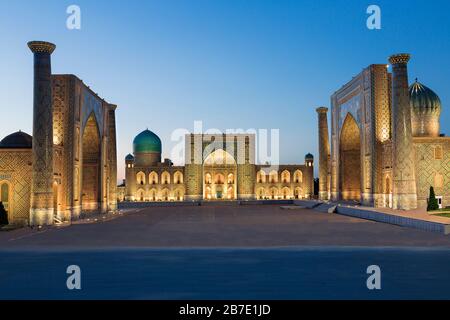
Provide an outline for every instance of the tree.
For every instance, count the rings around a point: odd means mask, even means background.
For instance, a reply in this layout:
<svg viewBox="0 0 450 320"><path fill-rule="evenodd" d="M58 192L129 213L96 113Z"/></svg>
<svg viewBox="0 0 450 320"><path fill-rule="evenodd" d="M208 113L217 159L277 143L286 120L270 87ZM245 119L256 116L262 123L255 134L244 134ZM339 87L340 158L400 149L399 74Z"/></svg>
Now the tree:
<svg viewBox="0 0 450 320"><path fill-rule="evenodd" d="M439 208L438 200L437 199L435 195L434 189L431 185L430 189L430 193L428 201L427 210L428 211L438 210Z"/></svg>
<svg viewBox="0 0 450 320"><path fill-rule="evenodd" d="M7 225L8 223L8 217L7 212L4 207L3 203L0 200L0 225Z"/></svg>

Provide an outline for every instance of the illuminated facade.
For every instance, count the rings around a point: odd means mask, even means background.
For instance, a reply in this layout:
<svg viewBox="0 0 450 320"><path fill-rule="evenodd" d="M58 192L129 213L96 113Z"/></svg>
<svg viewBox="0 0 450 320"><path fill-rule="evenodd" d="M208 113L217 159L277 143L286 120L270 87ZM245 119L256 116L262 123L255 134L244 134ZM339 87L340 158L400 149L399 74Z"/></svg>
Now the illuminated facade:
<svg viewBox="0 0 450 320"><path fill-rule="evenodd" d="M52 75L50 57L55 48L53 44L45 42L29 42L29 47L34 55L34 91L33 136L19 131L4 138L0 143L0 180L1 200L7 209L9 222L15 224L44 225L78 218L82 212L115 210L117 206L117 174L115 112L116 106L108 103L102 99L74 75Z"/></svg>
<svg viewBox="0 0 450 320"><path fill-rule="evenodd" d="M388 70L387 65L370 65L331 96L331 151L328 142L327 108L318 108L319 124L319 174L320 178L319 191L322 199L347 200L359 202L365 205L408 210L426 206L430 187L433 186L441 206L450 206L450 138L440 134L439 127L441 104L439 98L432 90L417 82L408 87L407 63L410 55L401 54L390 57L389 62L392 67L392 74Z"/></svg>
<svg viewBox="0 0 450 320"><path fill-rule="evenodd" d="M197 134L187 135L185 139L185 166L174 166L170 160L161 161L161 141L152 131L146 130L136 136L133 142L134 153L129 155L125 158L126 172L125 201L157 201L234 200L275 199L299 199L312 197L313 191L313 155L307 154L304 165L281 165L275 166L255 164L255 136L250 134L216 135Z"/></svg>

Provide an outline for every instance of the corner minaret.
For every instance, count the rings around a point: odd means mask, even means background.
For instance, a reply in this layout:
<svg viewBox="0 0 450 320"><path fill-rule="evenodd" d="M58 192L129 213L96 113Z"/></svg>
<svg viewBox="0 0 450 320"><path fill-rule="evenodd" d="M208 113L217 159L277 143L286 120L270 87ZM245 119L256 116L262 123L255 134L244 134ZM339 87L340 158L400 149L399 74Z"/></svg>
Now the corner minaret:
<svg viewBox="0 0 450 320"><path fill-rule="evenodd" d="M55 45L51 43L39 41L28 42L28 46L34 55L34 87L33 110L32 163L31 207L30 212L30 225L46 225L53 224L54 215L53 194L52 184L53 182L53 119L52 96L51 71L51 55L55 49Z"/></svg>
<svg viewBox="0 0 450 320"><path fill-rule="evenodd" d="M135 201L136 187L136 176L134 170L135 158L132 154L128 154L125 158L125 163L126 187L125 200L128 201Z"/></svg>
<svg viewBox="0 0 450 320"><path fill-rule="evenodd" d="M393 163L393 209L409 210L417 208L417 200L414 159L411 120L411 111L409 99L407 64L410 58L410 54L398 54L390 57L389 61L392 66L392 141Z"/></svg>
<svg viewBox="0 0 450 320"><path fill-rule="evenodd" d="M324 107L320 107L316 109L318 114L319 152L319 200L329 200L330 196L328 171L329 173L329 164L330 150L328 132L328 125L327 116L328 108Z"/></svg>

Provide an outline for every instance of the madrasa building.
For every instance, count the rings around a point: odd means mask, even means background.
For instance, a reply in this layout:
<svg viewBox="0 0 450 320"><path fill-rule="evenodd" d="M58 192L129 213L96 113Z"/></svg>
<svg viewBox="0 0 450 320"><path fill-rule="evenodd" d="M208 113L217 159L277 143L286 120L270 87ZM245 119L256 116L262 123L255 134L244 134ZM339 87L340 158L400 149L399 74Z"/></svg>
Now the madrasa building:
<svg viewBox="0 0 450 320"><path fill-rule="evenodd" d="M55 45L47 42L34 41L27 44L34 55L34 87L33 132L32 136L20 131L11 134L0 141L0 199L7 211L9 224L30 225L45 225L77 219L82 212L117 210L116 188L117 184L115 105L106 102L74 75L55 75L51 73L51 55L55 49Z"/></svg>
<svg viewBox="0 0 450 320"><path fill-rule="evenodd" d="M168 159L161 161L162 144L160 138L154 133L149 130L145 130L136 136L133 142L133 154L128 154L125 159L125 173L126 177L122 200L129 201L145 202L166 201L225 201L265 199L269 200L282 199L307 199L313 196L313 164L314 160L311 154L306 155L304 164L284 165L259 165L255 163L255 134L221 134L217 135L201 134L189 134L185 136L185 166L176 166Z"/></svg>
<svg viewBox="0 0 450 320"><path fill-rule="evenodd" d="M417 81L409 85L407 65L411 57L407 53L390 56L389 61L392 68L392 74L388 69L389 65L383 64L370 65L331 96L331 148L328 134L327 107L318 107L319 147L319 197L324 200L341 201L352 201L370 206L409 210L419 207L426 207L429 195L430 187L434 188L440 207L450 206L450 138L440 133L441 102L436 93Z"/></svg>

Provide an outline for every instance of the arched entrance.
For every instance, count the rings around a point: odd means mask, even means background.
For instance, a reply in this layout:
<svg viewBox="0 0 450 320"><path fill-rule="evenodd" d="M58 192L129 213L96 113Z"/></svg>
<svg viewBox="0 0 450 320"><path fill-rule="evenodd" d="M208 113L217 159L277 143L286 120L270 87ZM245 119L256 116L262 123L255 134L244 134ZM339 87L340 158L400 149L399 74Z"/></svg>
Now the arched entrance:
<svg viewBox="0 0 450 320"><path fill-rule="evenodd" d="M340 137L340 165L339 176L341 196L342 200L354 200L359 202L361 197L361 137L360 130L357 123L352 115L348 112L342 127Z"/></svg>
<svg viewBox="0 0 450 320"><path fill-rule="evenodd" d="M291 197L290 194L290 189L286 187L285 186L282 190L282 195L283 199L289 199Z"/></svg>
<svg viewBox="0 0 450 320"><path fill-rule="evenodd" d="M157 199L157 193L156 189L151 189L149 194L150 196L150 201L156 201Z"/></svg>
<svg viewBox="0 0 450 320"><path fill-rule="evenodd" d="M263 170L259 170L261 171L258 171L257 176L257 183L265 183L266 181L266 175L264 171Z"/></svg>
<svg viewBox="0 0 450 320"><path fill-rule="evenodd" d="M100 182L101 174L100 176L101 158L101 146L99 129L94 114L91 114L85 126L82 138L82 188L81 192L82 196L82 210L96 210L99 208L100 190Z"/></svg>
<svg viewBox="0 0 450 320"><path fill-rule="evenodd" d="M166 188L162 190L162 200L165 201L169 201L169 193L170 193L168 189Z"/></svg>
<svg viewBox="0 0 450 320"><path fill-rule="evenodd" d="M265 198L265 189L262 187L260 187L257 192L257 195L258 199L262 200L263 199Z"/></svg>
<svg viewBox="0 0 450 320"><path fill-rule="evenodd" d="M278 198L278 189L276 187L272 187L270 190L270 199L272 199L273 200Z"/></svg>
<svg viewBox="0 0 450 320"><path fill-rule="evenodd" d="M294 193L295 199L302 199L303 192L302 188L298 187L296 187Z"/></svg>
<svg viewBox="0 0 450 320"><path fill-rule="evenodd" d="M294 183L302 183L303 181L303 176L302 171L298 170L297 169L294 173Z"/></svg>
<svg viewBox="0 0 450 320"><path fill-rule="evenodd" d="M227 152L222 149L217 149L206 157L203 164L204 182L203 190L204 190L203 198L209 200L232 200L237 198L236 181L237 165L235 159Z"/></svg>
<svg viewBox="0 0 450 320"><path fill-rule="evenodd" d="M0 201L3 205L6 212L8 218L8 222L11 223L11 221L9 221L9 217L11 217L11 213L10 196L10 187L8 182L5 182L1 183L0 181Z"/></svg>
<svg viewBox="0 0 450 320"><path fill-rule="evenodd" d="M141 202L145 201L145 191L143 189L139 189L137 192L137 200Z"/></svg>

